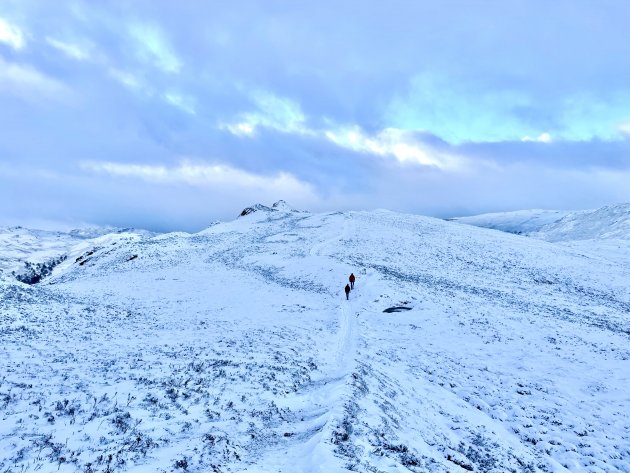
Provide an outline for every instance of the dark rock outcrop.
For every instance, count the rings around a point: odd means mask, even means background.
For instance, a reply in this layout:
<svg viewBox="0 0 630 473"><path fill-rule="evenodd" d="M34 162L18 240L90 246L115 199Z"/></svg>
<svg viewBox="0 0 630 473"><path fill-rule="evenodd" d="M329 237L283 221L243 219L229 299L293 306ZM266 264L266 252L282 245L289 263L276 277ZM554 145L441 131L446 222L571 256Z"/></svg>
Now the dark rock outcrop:
<svg viewBox="0 0 630 473"><path fill-rule="evenodd" d="M256 204L254 205L243 209L239 216L242 217L259 211L274 212L276 211L276 209L260 204Z"/></svg>

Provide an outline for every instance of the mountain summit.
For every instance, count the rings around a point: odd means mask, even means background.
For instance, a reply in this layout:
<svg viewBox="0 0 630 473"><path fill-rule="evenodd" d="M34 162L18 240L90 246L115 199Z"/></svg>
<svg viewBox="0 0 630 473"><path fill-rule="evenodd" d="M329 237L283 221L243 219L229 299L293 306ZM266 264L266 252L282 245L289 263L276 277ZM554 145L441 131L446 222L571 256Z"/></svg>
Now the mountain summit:
<svg viewBox="0 0 630 473"><path fill-rule="evenodd" d="M270 213L268 212L299 212L292 207L284 200L280 200L271 205L271 207L258 203L244 209L243 209L239 215L239 217L243 217L259 211Z"/></svg>
<svg viewBox="0 0 630 473"><path fill-rule="evenodd" d="M273 208L280 211L291 212L296 212L297 210L292 207L284 200L279 200L272 205L272 209Z"/></svg>

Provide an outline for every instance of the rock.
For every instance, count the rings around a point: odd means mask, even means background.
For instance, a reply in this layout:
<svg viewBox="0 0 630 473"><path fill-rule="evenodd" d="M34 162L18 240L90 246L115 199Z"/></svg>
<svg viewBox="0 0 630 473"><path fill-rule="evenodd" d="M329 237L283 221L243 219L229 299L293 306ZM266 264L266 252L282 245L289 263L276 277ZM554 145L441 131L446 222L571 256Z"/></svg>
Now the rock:
<svg viewBox="0 0 630 473"><path fill-rule="evenodd" d="M391 313L396 312L407 311L413 309L410 307L399 306L395 306L386 309L382 312L387 313Z"/></svg>
<svg viewBox="0 0 630 473"><path fill-rule="evenodd" d="M243 209L239 216L242 217L253 213L259 211L273 212L277 210L261 204L256 204L252 206L244 209Z"/></svg>

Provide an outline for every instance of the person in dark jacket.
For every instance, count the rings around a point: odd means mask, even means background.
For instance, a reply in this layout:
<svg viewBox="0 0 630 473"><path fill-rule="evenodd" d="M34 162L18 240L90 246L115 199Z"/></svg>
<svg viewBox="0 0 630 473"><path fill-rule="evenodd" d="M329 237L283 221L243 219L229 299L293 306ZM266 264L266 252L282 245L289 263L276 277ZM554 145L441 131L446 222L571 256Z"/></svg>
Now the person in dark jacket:
<svg viewBox="0 0 630 473"><path fill-rule="evenodd" d="M348 283L345 287L345 292L347 300L349 299L349 294L351 290L350 286Z"/></svg>
<svg viewBox="0 0 630 473"><path fill-rule="evenodd" d="M349 275L350 288L353 289L354 289L355 276L352 272L350 276Z"/></svg>

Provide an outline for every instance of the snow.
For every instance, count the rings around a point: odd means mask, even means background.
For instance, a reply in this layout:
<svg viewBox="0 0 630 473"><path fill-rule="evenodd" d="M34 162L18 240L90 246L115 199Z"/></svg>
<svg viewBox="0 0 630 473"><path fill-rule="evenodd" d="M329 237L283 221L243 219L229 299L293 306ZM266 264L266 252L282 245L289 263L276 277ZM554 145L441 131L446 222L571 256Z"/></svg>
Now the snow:
<svg viewBox="0 0 630 473"><path fill-rule="evenodd" d="M0 283L0 471L50 471L381 472L630 471L630 261L594 256L583 249L446 221L385 211L314 214L264 210L216 225L196 234L174 233L152 237L132 233L106 236L70 249L70 255L46 280L32 287L8 279ZM358 277L348 302L343 288L351 271ZM386 314L385 309L400 305L412 310Z"/></svg>
<svg viewBox="0 0 630 473"><path fill-rule="evenodd" d="M73 254L72 248L89 248L99 243L103 237L110 242L124 235L135 235L139 237L149 237L156 234L145 230L129 229L120 229L112 227L98 227L92 225L66 231L55 231L31 229L20 227L8 227L0 228L0 279L6 278L14 271L18 271L24 266L24 262L28 261L32 263L43 263L63 255Z"/></svg>
<svg viewBox="0 0 630 473"><path fill-rule="evenodd" d="M619 204L602 207L598 209L571 213L559 220L540 229L536 237L549 241L587 240L604 239L611 239L630 240L630 204Z"/></svg>
<svg viewBox="0 0 630 473"><path fill-rule="evenodd" d="M279 200L272 205L272 209L273 208L280 211L289 212L296 212L297 210L290 206L287 202L283 200Z"/></svg>
<svg viewBox="0 0 630 473"><path fill-rule="evenodd" d="M453 218L449 220L481 227L494 229L506 232L518 234L528 234L539 231L547 225L554 223L571 213L567 211L552 210L532 209L507 212L491 213L477 215L473 216Z"/></svg>
<svg viewBox="0 0 630 473"><path fill-rule="evenodd" d="M527 236L556 243L571 248L592 259L603 259L614 262L620 262L626 265L630 262L630 203L605 206L600 209L570 212L549 210L528 210L489 214L451 219L458 222Z"/></svg>
<svg viewBox="0 0 630 473"><path fill-rule="evenodd" d="M449 220L481 227L494 229L517 234L523 234L548 241L557 242L562 242L582 240L596 240L607 239L630 240L630 203L626 203L607 206L593 210L576 211L572 212L553 210L526 210L485 214L466 217L458 217Z"/></svg>
<svg viewBox="0 0 630 473"><path fill-rule="evenodd" d="M35 230L31 230L20 227L9 227L7 228L0 228L0 273L9 273L20 268L25 260L29 260L33 262L41 262L64 253L70 247L81 240L66 233Z"/></svg>

